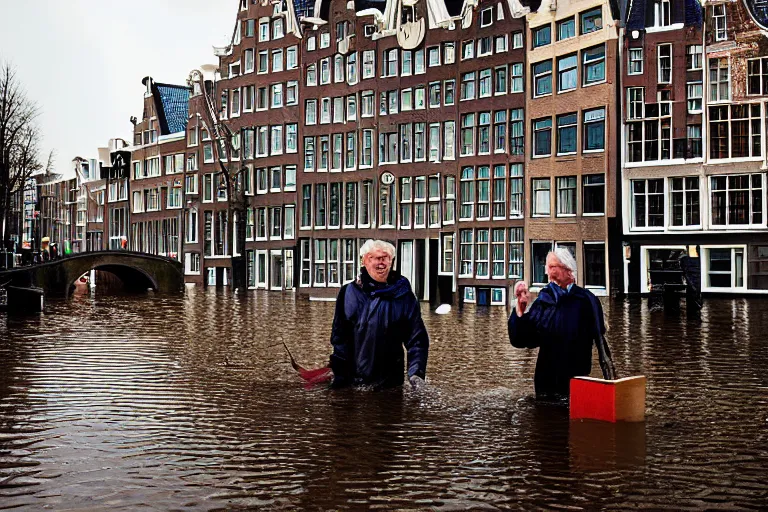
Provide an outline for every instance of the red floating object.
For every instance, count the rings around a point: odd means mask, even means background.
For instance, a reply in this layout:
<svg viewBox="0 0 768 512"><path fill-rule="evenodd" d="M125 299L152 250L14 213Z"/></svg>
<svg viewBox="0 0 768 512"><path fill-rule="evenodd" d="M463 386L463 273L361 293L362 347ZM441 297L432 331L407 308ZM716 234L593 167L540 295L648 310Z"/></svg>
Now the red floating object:
<svg viewBox="0 0 768 512"><path fill-rule="evenodd" d="M639 422L645 420L646 376L634 376L615 380L607 380L588 377L576 377L570 380L570 419L591 419L610 422Z"/></svg>
<svg viewBox="0 0 768 512"><path fill-rule="evenodd" d="M308 370L304 368L296 362L286 344L283 342L285 349L289 356L291 365L301 378L306 381L304 385L311 386L317 384L321 384L326 382L330 382L333 378L333 373L330 367L325 367Z"/></svg>

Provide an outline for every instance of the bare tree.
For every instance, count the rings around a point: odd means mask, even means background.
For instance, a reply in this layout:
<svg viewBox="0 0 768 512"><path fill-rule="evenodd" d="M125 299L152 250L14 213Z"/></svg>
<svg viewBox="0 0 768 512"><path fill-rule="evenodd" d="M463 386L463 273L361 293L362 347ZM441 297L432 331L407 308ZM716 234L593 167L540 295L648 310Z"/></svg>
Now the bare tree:
<svg viewBox="0 0 768 512"><path fill-rule="evenodd" d="M36 121L39 111L37 105L27 98L25 90L17 78L14 68L8 63L0 63L0 220L1 224L0 239L6 241L8 229L7 223L12 195L21 190L31 175L42 168L39 158L40 133ZM52 166L52 154L48 163Z"/></svg>
<svg viewBox="0 0 768 512"><path fill-rule="evenodd" d="M226 189L227 197L227 223L237 220L235 236L236 246L239 252L239 256L235 256L234 252L235 244L230 243L228 249L232 266L232 288L243 290L247 287L247 271L245 257L247 202L244 176L249 170L247 166L239 164L239 158L234 161L232 157L240 152L242 140L239 128L233 132L226 120L222 119L215 107L218 103L216 96L216 84L212 81L205 81L200 71L193 71L190 76L190 86L201 93L204 99L205 105L203 114L206 122L212 132L214 141L213 150L220 169L218 176L220 182L219 187ZM231 233L229 223L226 232ZM195 81L199 86L199 90L195 85Z"/></svg>

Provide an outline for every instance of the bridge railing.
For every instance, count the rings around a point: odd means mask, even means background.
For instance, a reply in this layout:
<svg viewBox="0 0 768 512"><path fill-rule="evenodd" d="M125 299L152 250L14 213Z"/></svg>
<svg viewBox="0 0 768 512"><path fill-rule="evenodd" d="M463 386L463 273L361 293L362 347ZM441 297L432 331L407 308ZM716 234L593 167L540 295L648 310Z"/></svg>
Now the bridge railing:
<svg viewBox="0 0 768 512"><path fill-rule="evenodd" d="M172 256L168 256L124 249L105 249L93 251L84 251L67 254L58 253L55 257L45 256L45 251L35 251L27 250L21 253L7 253L13 257L9 260L12 265L8 265L5 258L0 257L0 271L22 268L51 263L75 257L81 257L110 254L119 254L154 258L181 263L179 258Z"/></svg>

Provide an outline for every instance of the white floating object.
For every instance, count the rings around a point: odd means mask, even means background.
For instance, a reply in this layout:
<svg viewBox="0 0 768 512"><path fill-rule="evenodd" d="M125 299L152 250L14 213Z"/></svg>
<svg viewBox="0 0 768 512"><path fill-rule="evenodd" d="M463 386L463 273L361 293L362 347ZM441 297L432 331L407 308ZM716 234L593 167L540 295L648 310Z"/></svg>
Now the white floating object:
<svg viewBox="0 0 768 512"><path fill-rule="evenodd" d="M441 315L447 314L451 311L452 307L450 304L443 304L436 308L435 313Z"/></svg>

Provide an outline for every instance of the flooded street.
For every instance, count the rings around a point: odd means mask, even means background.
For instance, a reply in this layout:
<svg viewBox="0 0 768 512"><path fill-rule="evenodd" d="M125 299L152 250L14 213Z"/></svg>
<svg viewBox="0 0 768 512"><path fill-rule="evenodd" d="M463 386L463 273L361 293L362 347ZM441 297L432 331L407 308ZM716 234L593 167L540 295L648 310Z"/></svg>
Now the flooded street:
<svg viewBox="0 0 768 512"><path fill-rule="evenodd" d="M291 368L281 343L286 342L302 365L319 366L327 361L334 303L297 301L290 295L251 293L240 297L192 288L182 297L77 296L67 301L49 301L43 316L20 319L0 318L0 508L68 510L393 509L479 510L551 508L584 510L642 508L757 510L768 506L768 300L759 299L708 299L700 316L651 312L642 300L605 302L613 353L620 376L644 374L648 377L647 422L639 425L569 424L566 409L532 402L535 352L511 348L507 339L505 308L466 308L441 317L421 306L432 342L427 372L429 387L424 393L305 389Z"/></svg>

